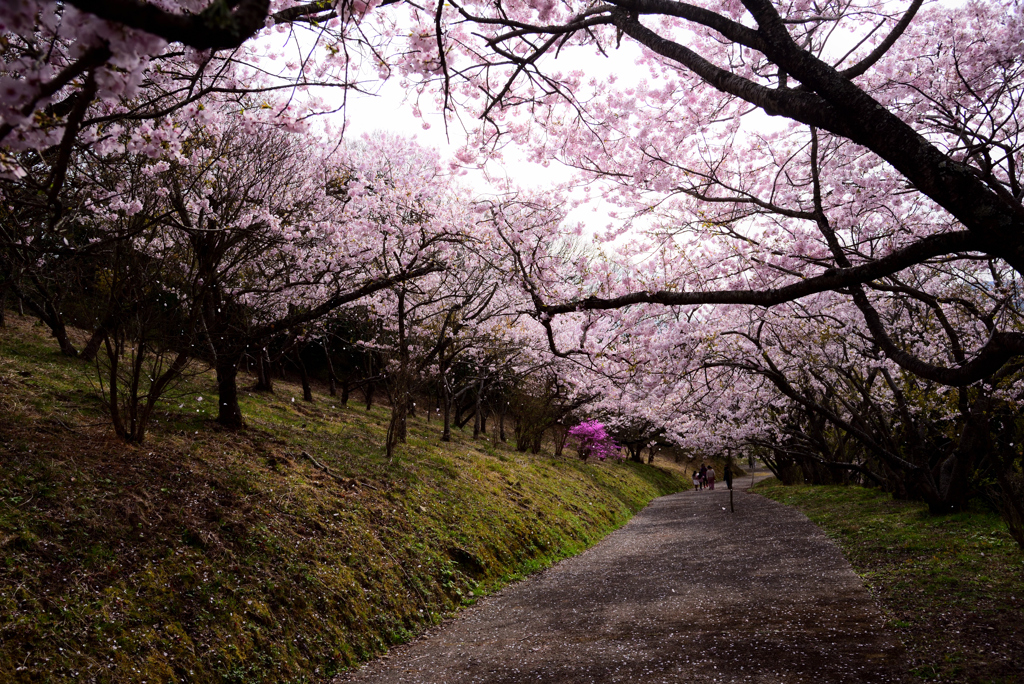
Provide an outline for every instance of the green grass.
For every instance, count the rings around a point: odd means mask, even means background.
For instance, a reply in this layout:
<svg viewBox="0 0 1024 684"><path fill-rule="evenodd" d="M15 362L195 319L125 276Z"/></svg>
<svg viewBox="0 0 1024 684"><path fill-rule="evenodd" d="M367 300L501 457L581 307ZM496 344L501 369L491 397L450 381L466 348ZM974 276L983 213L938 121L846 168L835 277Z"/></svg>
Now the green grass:
<svg viewBox="0 0 1024 684"><path fill-rule="evenodd" d="M861 576L885 612L889 627L898 634L907 651L909 672L915 681L971 682L1021 682L1024 659L1024 556L997 515L981 509L939 517L929 516L925 504L895 500L880 491L856 487L794 486L784 487L772 478L754 487L756 492L799 509L836 541L857 573Z"/></svg>
<svg viewBox="0 0 1024 684"><path fill-rule="evenodd" d="M456 430L453 443L440 443L438 422L411 421L409 442L389 464L383 457L387 408L341 407L333 397L317 395L315 404L303 403L299 387L279 381L272 397L243 391L242 404L249 428L239 433L220 431L212 421L214 378L201 372L188 379L161 408L148 443L132 448L114 438L102 412L94 366L59 356L43 329L13 315L10 327L0 331L0 653L0 681L199 682L312 682L380 653L485 593L592 545L625 522L652 498L689 486L672 472L636 464L588 464L517 453L505 444L473 440ZM327 467L336 478L316 469L303 451Z"/></svg>

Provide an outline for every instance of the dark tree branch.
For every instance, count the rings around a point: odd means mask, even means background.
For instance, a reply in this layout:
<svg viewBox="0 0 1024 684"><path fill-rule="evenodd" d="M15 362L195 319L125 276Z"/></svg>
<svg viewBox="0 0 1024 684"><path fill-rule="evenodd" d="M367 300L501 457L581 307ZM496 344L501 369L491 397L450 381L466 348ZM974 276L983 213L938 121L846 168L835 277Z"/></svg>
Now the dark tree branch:
<svg viewBox="0 0 1024 684"><path fill-rule="evenodd" d="M609 0L609 3L625 10L639 15L646 14L673 16L705 26L719 33L726 39L756 50L763 52L765 47L764 39L754 30L714 12L686 3L669 0Z"/></svg>
<svg viewBox="0 0 1024 684"><path fill-rule="evenodd" d="M200 49L227 49L236 48L264 27L270 4L269 0L215 0L199 14L181 14L169 12L149 3L132 0L68 0L74 7L109 21L121 24L159 36L171 42L177 42Z"/></svg>
<svg viewBox="0 0 1024 684"><path fill-rule="evenodd" d="M272 322L255 328L248 336L249 339L262 339L291 328L320 318L341 306L400 283L415 279L434 272L440 271L443 267L437 264L430 264L409 270L394 276L372 280L353 290L335 295L312 309L295 313Z"/></svg>
<svg viewBox="0 0 1024 684"><path fill-rule="evenodd" d="M54 209L51 218L51 227L59 219L60 211L58 205L58 198L63 187L73 147L86 112L97 92L97 85L95 77L95 70L90 70L82 88L77 94L76 99L68 118L55 162L51 171L48 183L48 201Z"/></svg>
<svg viewBox="0 0 1024 684"><path fill-rule="evenodd" d="M696 292L674 292L670 291L638 292L607 299L594 296L562 304L546 305L534 294L538 312L549 316L585 310L602 310L617 309L636 304L650 303L674 306L716 304L737 304L770 307L821 292L844 289L887 276L931 258L957 252L973 251L978 248L979 240L967 230L926 237L885 257L872 262L847 268L831 269L822 274L783 287L761 290L731 290Z"/></svg>
<svg viewBox="0 0 1024 684"><path fill-rule="evenodd" d="M680 64L720 91L740 98L763 109L771 115L781 115L849 137L854 132L840 110L834 108L831 104L815 93L768 88L718 67L683 45L663 38L640 23L637 15L617 9L613 14L614 24L624 33L654 52Z"/></svg>
<svg viewBox="0 0 1024 684"><path fill-rule="evenodd" d="M888 334L880 317L869 301L862 288L856 286L852 293L854 301L860 310L875 342L879 345L886 355L901 367L922 378L950 386L962 387L991 377L1009 360L1024 353L1024 333L994 332L986 343L973 359L955 368L946 368L929 363L899 348Z"/></svg>
<svg viewBox="0 0 1024 684"><path fill-rule="evenodd" d="M89 50L73 63L67 67L52 79L40 87L31 100L20 109L21 115L28 116L33 112L40 100L47 98L56 93L78 76L105 63L112 55L108 46L104 45ZM0 142L14 129L10 123L5 123L0 126Z"/></svg>
<svg viewBox="0 0 1024 684"><path fill-rule="evenodd" d="M923 0L914 0L901 19L886 37L871 53L858 63L840 72L842 76L848 79L852 79L863 74L883 57L907 29L920 8L923 4Z"/></svg>

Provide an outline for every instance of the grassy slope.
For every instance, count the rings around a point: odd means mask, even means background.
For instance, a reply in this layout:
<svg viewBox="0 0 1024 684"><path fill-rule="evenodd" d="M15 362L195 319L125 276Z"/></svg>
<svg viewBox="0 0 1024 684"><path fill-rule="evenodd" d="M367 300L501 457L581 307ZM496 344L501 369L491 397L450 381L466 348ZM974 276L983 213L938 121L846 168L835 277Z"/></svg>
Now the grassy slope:
<svg viewBox="0 0 1024 684"><path fill-rule="evenodd" d="M907 650L909 670L917 681L972 682L1024 682L1024 557L998 516L982 510L931 518L923 504L895 500L876 490L852 487L781 486L774 478L756 486L755 491L776 500L796 507L822 528L839 544L848 560L874 594Z"/></svg>
<svg viewBox="0 0 1024 684"><path fill-rule="evenodd" d="M387 409L332 406L330 396L304 405L299 388L281 382L274 397L244 396L243 409L251 427L238 434L220 432L211 421L213 378L200 373L178 388L144 447L128 447L113 438L99 405L94 367L58 356L44 329L15 316L0 340L0 681L313 681L378 653L482 593L585 548L622 524L652 498L689 485L675 475L649 466L576 463L518 454L505 445L471 441L457 432L453 444L439 443L437 423L411 422L409 445L392 464L381 458ZM330 469L339 480L314 467L303 450Z"/></svg>

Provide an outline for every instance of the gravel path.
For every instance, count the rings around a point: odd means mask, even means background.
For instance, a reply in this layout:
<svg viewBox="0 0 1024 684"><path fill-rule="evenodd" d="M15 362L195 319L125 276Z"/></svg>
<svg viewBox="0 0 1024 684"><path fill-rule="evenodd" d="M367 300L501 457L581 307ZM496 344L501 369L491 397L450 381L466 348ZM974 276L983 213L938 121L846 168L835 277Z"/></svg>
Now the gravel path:
<svg viewBox="0 0 1024 684"><path fill-rule="evenodd" d="M886 629L873 601L837 548L805 517L794 510L742 490L735 493L736 513L729 513L729 492L723 488L712 491L682 493L657 499L629 523L593 548L485 599L417 639L335 682L471 683L744 682L771 684L797 682L901 682L901 649ZM736 485L750 485L748 477Z"/></svg>

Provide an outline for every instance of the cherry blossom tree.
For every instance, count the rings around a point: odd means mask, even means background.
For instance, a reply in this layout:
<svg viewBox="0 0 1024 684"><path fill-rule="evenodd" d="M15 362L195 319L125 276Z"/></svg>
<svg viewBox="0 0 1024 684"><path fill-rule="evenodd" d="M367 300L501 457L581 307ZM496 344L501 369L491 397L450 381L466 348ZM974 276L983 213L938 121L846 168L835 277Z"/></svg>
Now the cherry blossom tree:
<svg viewBox="0 0 1024 684"><path fill-rule="evenodd" d="M407 139L378 132L346 147L338 160L340 176L337 194L345 199L345 214L362 232L360 257L385 277L412 272L427 266L435 272L418 280L401 279L382 289L369 303L368 309L381 334L369 343L388 358L384 371L392 412L386 445L389 459L397 444L405 441L408 411L426 366L432 364L447 343L447 333L465 295L459 291L456 263L468 268L475 236L467 214L468 202L453 185L437 154ZM424 332L433 325L441 330L435 337Z"/></svg>
<svg viewBox="0 0 1024 684"><path fill-rule="evenodd" d="M592 7L524 2L496 9L485 3L434 4L411 9L411 42L396 63L409 75L441 83L444 106L462 105L483 116L491 131L529 138L536 127L516 121L512 112L524 105L546 130L537 147L538 158L557 150L580 167L616 178L630 178L657 191L673 187L665 170L726 169L736 141L744 140L741 123L750 107L868 151L866 164L883 170L892 167L922 195L967 229L949 234L923 233L865 261L800 273L800 282L687 293L656 289L565 304L568 308L624 306L635 300L671 303L730 301L766 305L818 291L863 283L932 256L974 249L1020 266L1016 243L1020 216L1014 95L1020 74L1012 51L1022 27L1017 5L970 3L961 8L922 10L920 1L906 5L874 1L834 7L775 6L762 0L711 7L674 2L652 4L630 0ZM15 79L25 101L15 112L34 111L49 95L84 73L99 73L108 58L133 61L127 79L169 40L206 50L244 45L268 23L334 22L334 45L363 45L365 36L345 32L369 19L402 14L370 4L244 2L170 5L76 2L61 15L57 3L25 2L16 4L4 19L16 34L74 32L73 51L99 50L90 60L71 61L54 79L50 63L23 70L45 76ZM548 64L555 50L577 46L609 53L625 38L635 42L654 80L624 88L587 83L577 72L561 73ZM761 150L745 175L765 179L786 158L785 149L763 135ZM766 199L752 186L723 185L737 191L731 197L714 181L702 200L752 207ZM987 360L1013 353L1020 341L1011 335L994 338ZM667 150L692 149L706 162L696 166L666 156ZM680 146L671 131L695 131L694 144ZM42 127L24 120L15 123L34 135ZM616 168L616 157L630 170L624 174ZM688 119L685 128L674 124L681 114ZM947 78L930 77L936 65ZM789 188L808 187L799 177ZM629 165L638 154L645 164ZM35 16L55 18L36 24ZM628 146L637 154L620 154Z"/></svg>
<svg viewBox="0 0 1024 684"><path fill-rule="evenodd" d="M813 4L744 0L728 3L616 0L598 4L567 2L306 3L262 0L148 3L23 0L3 8L0 21L11 36L5 54L3 165L46 201L38 213L51 244L72 201L60 198L74 153L125 137L154 158L184 146L189 134L168 113L195 105L192 92L263 90L332 81L349 88L367 55L384 76L395 67L450 116L470 112L483 122L459 163L498 156L506 140L527 146L537 161L561 160L618 206L616 217L593 250L570 245L580 229L564 224L565 200L558 191L540 195L511 194L486 209L497 238L505 247L550 350L564 362L558 372L606 398L608 415L640 415L667 438L714 447L741 442L797 450L879 472L923 473L913 485L942 505L961 496L942 484L980 449L974 435L1008 435L1000 412L1014 409L1024 343L1016 302L1024 256L1021 124L1024 24L1021 6L1012 0L927 6L919 0ZM302 59L264 77L250 79L277 32L303 26L322 33L294 43ZM368 197L357 175L336 181L315 211L357 217ZM924 431L919 453L942 453L939 470L898 446ZM607 80L572 68L595 53L606 59ZM305 114L273 105L282 125L292 126ZM661 414L637 413L653 396ZM573 61L559 71L559 54Z"/></svg>
<svg viewBox="0 0 1024 684"><path fill-rule="evenodd" d="M999 329L960 362L935 367L896 345L872 312L872 301L858 287L928 260L982 254L1019 271L1021 206L1019 120L1021 10L1016 3L967 3L955 8L879 2L827 6L781 5L753 0L723 6L673 2L611 2L596 6L521 3L498 10L476 3L455 3L422 12L421 32L442 47L408 68L443 86L444 104L473 107L484 116L491 143L504 134L534 147L537 159L559 158L588 176L617 184L619 201L633 218L662 223L663 236L633 250L632 264L644 258L653 268L633 278L587 279L569 299L536 285L534 296L540 314L561 316L581 309L608 310L646 303L676 306L728 303L769 306L828 290L849 290L877 342L893 360L917 375L959 387L986 378L1024 349L1019 332ZM587 47L610 55L627 37L637 45L650 79L605 83L553 68L555 52ZM516 110L528 111L533 125L516 118Z"/></svg>
<svg viewBox="0 0 1024 684"><path fill-rule="evenodd" d="M132 244L152 259L173 260L173 292L197 327L187 352L212 364L216 368L220 398L218 420L230 428L243 424L237 398L237 373L242 357L252 349L262 349L272 337L300 329L345 304L442 267L427 256L396 268L375 263L378 237L365 218L391 199L386 190L378 195L363 193L358 169L341 169L333 155L299 133L281 130L274 108L257 107L228 115L214 110L216 103L207 100L203 106L181 109L176 138L183 144L166 147L158 159L134 147L134 138L125 135L121 141L125 153L141 161L141 173L128 177L111 176L106 196L93 196L84 205L94 223L113 226L140 216L157 233Z"/></svg>

